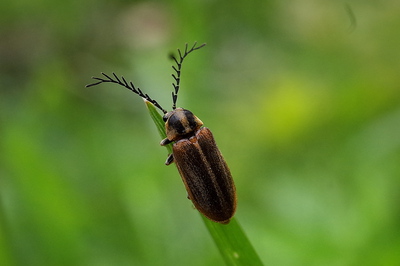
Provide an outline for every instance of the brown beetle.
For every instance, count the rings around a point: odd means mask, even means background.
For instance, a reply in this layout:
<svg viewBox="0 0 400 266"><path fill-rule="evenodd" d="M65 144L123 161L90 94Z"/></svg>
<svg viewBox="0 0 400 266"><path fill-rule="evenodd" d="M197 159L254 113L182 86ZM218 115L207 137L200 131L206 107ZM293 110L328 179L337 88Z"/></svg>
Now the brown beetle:
<svg viewBox="0 0 400 266"><path fill-rule="evenodd" d="M175 163L185 185L188 194L188 198L192 201L197 210L209 219L218 223L227 224L234 215L236 208L236 189L229 169L223 157L216 144L213 136L210 130L203 126L203 122L190 111L182 108L176 108L176 104L180 83L181 67L185 57L193 51L202 48L205 44L196 47L196 42L190 50L186 44L183 55L178 48L179 60L174 56L172 56L178 67L172 66L177 75L172 74L177 84L173 83L174 91L172 94L173 102L172 111L168 112L164 109L154 100L134 86L132 82L127 82L123 77L119 78L113 73L114 78L102 73L107 79L94 77L98 82L85 86L88 87L108 82L119 84L132 91L153 104L164 113L163 120L164 119L167 138L161 141L162 146L173 143L173 153L168 156L165 165Z"/></svg>

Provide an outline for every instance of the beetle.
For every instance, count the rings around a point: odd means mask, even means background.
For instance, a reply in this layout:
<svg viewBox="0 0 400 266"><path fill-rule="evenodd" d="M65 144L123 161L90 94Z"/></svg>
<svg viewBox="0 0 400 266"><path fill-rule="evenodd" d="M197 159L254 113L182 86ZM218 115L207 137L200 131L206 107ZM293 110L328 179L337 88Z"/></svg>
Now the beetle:
<svg viewBox="0 0 400 266"><path fill-rule="evenodd" d="M227 224L235 213L237 204L236 189L228 166L216 144L213 136L211 132L207 127L203 127L203 122L190 111L186 109L176 107L180 84L182 63L188 54L205 46L204 44L198 46L196 41L193 46L189 49L187 43L183 54L178 48L179 58L171 56L177 65L172 67L176 74L172 74L174 79L172 97L173 102L172 111L168 112L155 100L134 86L132 82L127 82L122 75L120 79L114 72L112 77L104 73L101 74L106 78L91 77L98 81L85 86L89 87L104 83L116 83L128 89L151 103L163 112L163 121L165 122L166 138L159 143L163 146L173 143L172 152L167 158L165 164L169 165L174 162L182 179L188 194L188 197L192 202L197 210L210 220L223 224Z"/></svg>

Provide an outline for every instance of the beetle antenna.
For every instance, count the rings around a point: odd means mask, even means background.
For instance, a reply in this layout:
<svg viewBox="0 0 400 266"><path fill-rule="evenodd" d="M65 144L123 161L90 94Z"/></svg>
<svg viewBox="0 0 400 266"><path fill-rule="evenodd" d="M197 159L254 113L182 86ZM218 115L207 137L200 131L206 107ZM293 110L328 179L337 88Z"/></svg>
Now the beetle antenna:
<svg viewBox="0 0 400 266"><path fill-rule="evenodd" d="M159 103L155 100L151 98L148 94L144 94L140 89L135 87L133 83L131 82L128 83L122 75L120 79L114 72L113 74L113 78L106 74L102 72L100 73L106 78L92 77L92 79L97 80L97 82L90 84L89 84L84 87L90 87L103 83L108 83L106 82L114 83L118 84L128 89L146 100L150 102L159 109L166 115L167 111L161 107Z"/></svg>
<svg viewBox="0 0 400 266"><path fill-rule="evenodd" d="M184 54L182 56L180 49L177 49L179 54L179 60L172 54L171 53L171 58L175 61L176 65L176 67L173 65L172 67L176 74L172 74L172 76L175 80L176 83L172 83L172 84L174 88L174 92L172 92L173 105L172 108L174 110L176 109L176 105L180 84L181 69L184 58L189 54L195 50L197 50L205 46L207 44L205 43L201 44L201 45L196 47L197 43L198 42L195 42L192 47L192 48L188 50L188 45L186 42Z"/></svg>

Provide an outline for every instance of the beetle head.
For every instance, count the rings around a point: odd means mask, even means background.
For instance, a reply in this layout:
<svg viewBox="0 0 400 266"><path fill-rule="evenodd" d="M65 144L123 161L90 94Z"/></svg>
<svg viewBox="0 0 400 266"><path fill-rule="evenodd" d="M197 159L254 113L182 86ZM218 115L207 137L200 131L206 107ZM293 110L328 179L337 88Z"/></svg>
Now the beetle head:
<svg viewBox="0 0 400 266"><path fill-rule="evenodd" d="M194 134L204 123L190 111L182 108L177 108L169 112L164 115L163 118L165 125L167 137L170 141L176 141Z"/></svg>

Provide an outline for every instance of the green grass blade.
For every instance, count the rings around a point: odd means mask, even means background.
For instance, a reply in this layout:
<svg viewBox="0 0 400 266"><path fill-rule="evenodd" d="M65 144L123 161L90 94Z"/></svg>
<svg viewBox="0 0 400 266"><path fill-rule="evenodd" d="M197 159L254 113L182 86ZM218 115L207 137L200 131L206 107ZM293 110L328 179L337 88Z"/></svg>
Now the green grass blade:
<svg viewBox="0 0 400 266"><path fill-rule="evenodd" d="M155 124L160 135L162 139L165 139L166 137L165 127L165 123L162 118L162 117L154 105L150 102L144 99L143 99L145 103L151 117ZM172 152L172 144L169 144L165 146L167 149L169 154L173 153Z"/></svg>
<svg viewBox="0 0 400 266"><path fill-rule="evenodd" d="M213 222L201 215L205 224L227 265L253 265L251 266L263 265L260 259L234 216L229 224L225 225ZM146 100L144 101L149 111L149 113L155 124L162 139L166 138L165 128L165 124L161 116L153 104ZM169 153L172 153L172 143L166 146Z"/></svg>
<svg viewBox="0 0 400 266"><path fill-rule="evenodd" d="M203 220L220 252L227 265L253 265L251 266L263 265L260 259L235 217L232 218L229 224L225 225L213 222L201 215Z"/></svg>

